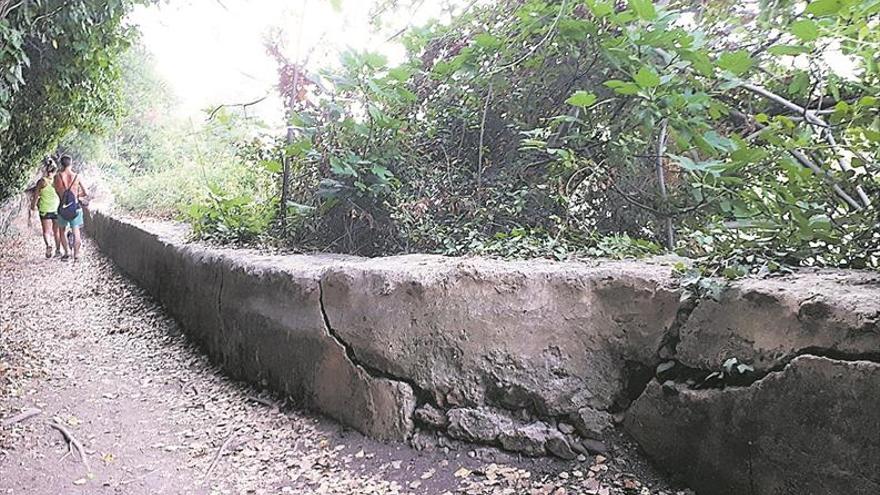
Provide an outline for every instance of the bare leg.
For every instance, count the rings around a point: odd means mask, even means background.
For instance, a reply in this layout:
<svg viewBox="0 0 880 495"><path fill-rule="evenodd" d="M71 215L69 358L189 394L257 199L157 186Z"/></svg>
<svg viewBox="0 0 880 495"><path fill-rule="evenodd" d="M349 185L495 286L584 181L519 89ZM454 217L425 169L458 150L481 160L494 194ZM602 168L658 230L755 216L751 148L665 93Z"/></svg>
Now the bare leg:
<svg viewBox="0 0 880 495"><path fill-rule="evenodd" d="M43 238L46 249L46 257L50 258L52 254L52 240L54 236L54 222L50 219L41 219L41 223L42 231Z"/></svg>
<svg viewBox="0 0 880 495"><path fill-rule="evenodd" d="M55 250L56 256L61 253L61 249L63 234L60 228L57 223L53 223L53 229L55 241Z"/></svg>
<svg viewBox="0 0 880 495"><path fill-rule="evenodd" d="M62 228L61 226L56 226L58 239L63 250L64 256L67 257L69 256L69 247L68 243L66 239L66 228Z"/></svg>
<svg viewBox="0 0 880 495"><path fill-rule="evenodd" d="M43 239L46 247L49 248L51 247L52 241L54 234L54 222L50 219L41 219L41 223Z"/></svg>
<svg viewBox="0 0 880 495"><path fill-rule="evenodd" d="M80 258L81 244L81 227L71 227L74 238L74 260L78 260Z"/></svg>

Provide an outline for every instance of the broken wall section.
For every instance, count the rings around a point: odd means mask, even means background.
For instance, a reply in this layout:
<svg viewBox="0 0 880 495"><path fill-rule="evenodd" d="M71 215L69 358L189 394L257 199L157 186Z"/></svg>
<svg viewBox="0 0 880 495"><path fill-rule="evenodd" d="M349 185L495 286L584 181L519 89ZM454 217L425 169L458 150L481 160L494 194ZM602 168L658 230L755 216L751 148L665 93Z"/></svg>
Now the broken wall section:
<svg viewBox="0 0 880 495"><path fill-rule="evenodd" d="M575 456L596 447L611 424L611 414L625 409L650 378L659 350L676 318L680 298L669 265L634 262L577 263L517 262L418 255L373 259L338 256L268 256L245 250L213 249L185 242L184 231L169 224L122 220L96 212L88 229L103 251L169 310L209 355L235 376L269 385L365 433L380 438L410 438L418 429L462 440L485 443L533 455Z"/></svg>

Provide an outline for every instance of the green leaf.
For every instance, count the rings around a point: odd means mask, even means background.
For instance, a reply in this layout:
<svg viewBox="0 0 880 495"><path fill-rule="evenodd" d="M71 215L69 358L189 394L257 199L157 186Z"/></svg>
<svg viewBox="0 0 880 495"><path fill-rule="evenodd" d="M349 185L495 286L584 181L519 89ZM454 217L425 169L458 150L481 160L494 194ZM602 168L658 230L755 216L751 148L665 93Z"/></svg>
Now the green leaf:
<svg viewBox="0 0 880 495"><path fill-rule="evenodd" d="M368 66L376 69L384 67L387 63L387 58L383 54L376 52L365 52L362 56L363 63Z"/></svg>
<svg viewBox="0 0 880 495"><path fill-rule="evenodd" d="M654 70L647 66L642 66L634 78L635 82L642 88L649 88L659 86L661 82L660 78Z"/></svg>
<svg viewBox="0 0 880 495"><path fill-rule="evenodd" d="M604 17L609 15L614 12L614 4L612 1L602 0L587 0L587 4L594 15L598 18Z"/></svg>
<svg viewBox="0 0 880 495"><path fill-rule="evenodd" d="M474 36L474 41L476 45L482 48L490 49L494 49L499 47L503 44L502 40L495 36L487 33L481 33Z"/></svg>
<svg viewBox="0 0 880 495"><path fill-rule="evenodd" d="M627 82L619 80L609 80L604 83L604 85L612 89L617 93L623 95L632 95L637 94L640 88L637 84L631 82Z"/></svg>
<svg viewBox="0 0 880 495"><path fill-rule="evenodd" d="M768 52L774 55L794 56L803 54L811 52L810 48L800 45L776 45L769 48Z"/></svg>
<svg viewBox="0 0 880 495"><path fill-rule="evenodd" d="M810 19L802 19L791 24L790 31L796 36L803 41L808 42L816 40L819 36L819 31L816 23Z"/></svg>
<svg viewBox="0 0 880 495"><path fill-rule="evenodd" d="M710 59L705 53L697 51L687 52L682 54L684 59L692 63L693 67L702 75L707 77L713 75L714 67Z"/></svg>
<svg viewBox="0 0 880 495"><path fill-rule="evenodd" d="M718 150L729 152L731 152L737 149L736 144L730 139L722 136L713 130L714 131L709 131L703 134L703 139L713 147Z"/></svg>
<svg viewBox="0 0 880 495"><path fill-rule="evenodd" d="M629 7L636 12L638 17L644 20L653 20L658 16L651 0L628 0Z"/></svg>
<svg viewBox="0 0 880 495"><path fill-rule="evenodd" d="M337 157L331 157L330 160L331 170L334 174L342 176L346 176L357 177L358 175L356 170L348 163L341 159Z"/></svg>
<svg viewBox="0 0 880 495"><path fill-rule="evenodd" d="M723 171L725 167L724 163L717 160L709 160L697 162L687 157L670 154L669 156L674 159L679 166L683 169L694 172L709 173L716 174Z"/></svg>
<svg viewBox="0 0 880 495"><path fill-rule="evenodd" d="M880 131L875 131L871 129L862 129L862 132L866 139L870 141L880 143Z"/></svg>
<svg viewBox="0 0 880 495"><path fill-rule="evenodd" d="M811 2L810 2L805 11L818 17L833 15L837 13L841 9L842 5L841 0L816 0Z"/></svg>
<svg viewBox="0 0 880 495"><path fill-rule="evenodd" d="M303 138L299 140L292 143L285 148L285 152L287 156L292 157L299 157L303 155L312 149L312 145L311 141L307 138Z"/></svg>
<svg viewBox="0 0 880 495"><path fill-rule="evenodd" d="M266 170L272 173L280 173L282 170L282 164L277 160L265 160L260 163Z"/></svg>
<svg viewBox="0 0 880 495"><path fill-rule="evenodd" d="M393 173L385 167L378 164L376 164L371 167L371 173L384 183L394 177Z"/></svg>
<svg viewBox="0 0 880 495"><path fill-rule="evenodd" d="M595 94L581 90L576 92L570 97L566 101L567 104L574 106L585 108L591 106L596 102L597 98Z"/></svg>
<svg viewBox="0 0 880 495"><path fill-rule="evenodd" d="M405 66L400 66L402 67L397 67L388 71L388 76L392 79L399 82L404 82L408 80L413 75L415 71L411 67Z"/></svg>
<svg viewBox="0 0 880 495"><path fill-rule="evenodd" d="M755 163L760 161L768 155L768 152L760 148L742 148L731 153L731 159L737 162L746 163Z"/></svg>
<svg viewBox="0 0 880 495"><path fill-rule="evenodd" d="M753 66L753 60L747 51L742 50L731 52L726 52L720 56L717 63L719 67L727 70L736 75L741 75L748 71Z"/></svg>

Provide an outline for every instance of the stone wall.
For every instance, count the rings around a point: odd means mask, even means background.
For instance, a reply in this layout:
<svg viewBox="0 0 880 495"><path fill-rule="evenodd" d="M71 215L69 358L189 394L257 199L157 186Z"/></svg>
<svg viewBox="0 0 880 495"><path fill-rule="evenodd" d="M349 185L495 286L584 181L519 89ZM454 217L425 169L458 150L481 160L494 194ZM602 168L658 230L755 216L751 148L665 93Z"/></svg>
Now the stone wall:
<svg viewBox="0 0 880 495"><path fill-rule="evenodd" d="M163 223L137 223L96 213L87 227L104 252L167 308L208 354L236 377L266 384L373 437L399 441L429 436L489 444L531 455L553 454L565 458L602 449L607 429L624 426L659 465L682 476L701 493L880 493L880 274L861 272L810 272L778 279L741 281L730 285L718 299L688 303L667 263L614 261L592 263L516 262L418 255L371 259L340 256L272 256L245 250L221 250L185 243L182 229ZM720 381L717 373L732 356L752 369Z"/></svg>
<svg viewBox="0 0 880 495"><path fill-rule="evenodd" d="M20 194L0 203L0 237L10 236L20 234L31 231L39 232L39 220L35 211L33 217L30 227L28 223L27 199L24 194Z"/></svg>

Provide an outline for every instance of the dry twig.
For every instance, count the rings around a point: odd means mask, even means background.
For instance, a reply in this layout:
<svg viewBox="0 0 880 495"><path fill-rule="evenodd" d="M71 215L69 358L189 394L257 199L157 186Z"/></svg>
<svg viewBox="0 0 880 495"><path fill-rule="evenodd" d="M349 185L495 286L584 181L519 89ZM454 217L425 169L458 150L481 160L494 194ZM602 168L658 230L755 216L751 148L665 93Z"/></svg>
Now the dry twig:
<svg viewBox="0 0 880 495"><path fill-rule="evenodd" d="M77 438L67 428L60 424L54 421L48 423L49 426L59 431L64 437L68 445L69 452L75 450L76 450L79 455L82 462L86 468L88 474L93 473L88 462L87 456L84 448Z"/></svg>
<svg viewBox="0 0 880 495"><path fill-rule="evenodd" d="M5 427L24 421L42 413L40 409L33 408L29 408L24 410L19 414L3 420L0 426Z"/></svg>
<svg viewBox="0 0 880 495"><path fill-rule="evenodd" d="M237 431L233 430L220 447L217 451L209 467L204 476L206 480L208 479L222 456L237 433Z"/></svg>

